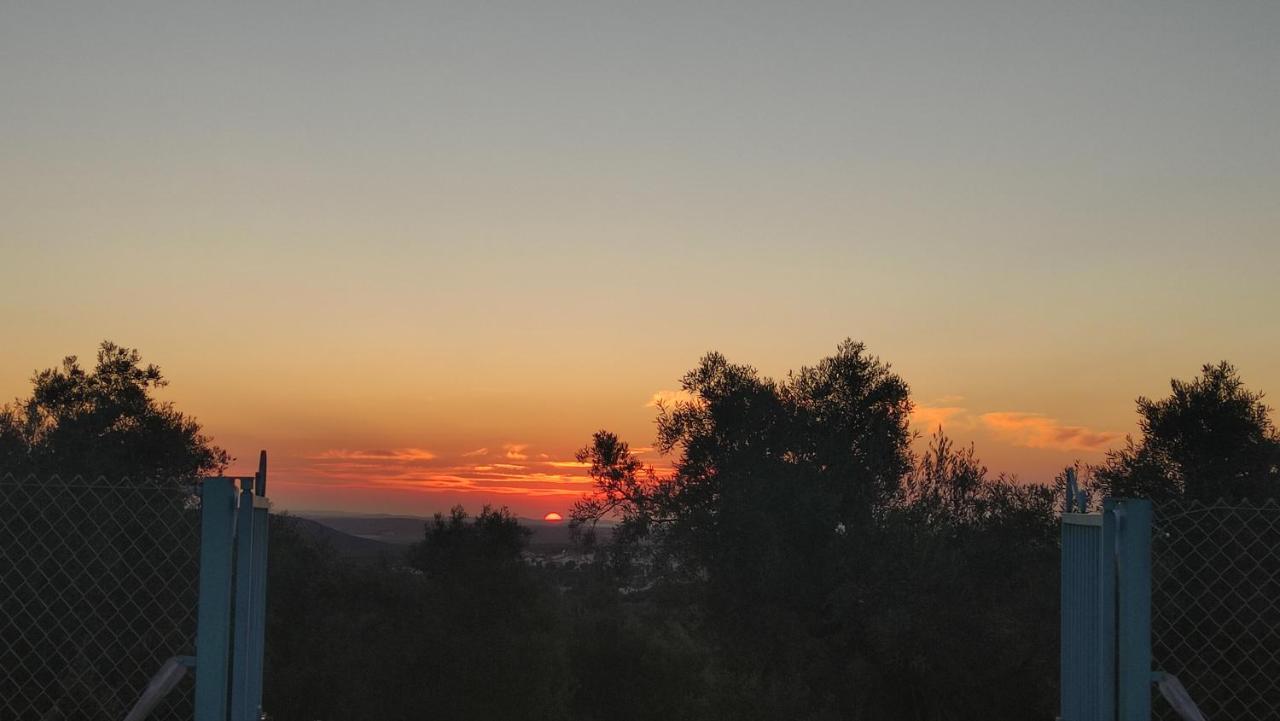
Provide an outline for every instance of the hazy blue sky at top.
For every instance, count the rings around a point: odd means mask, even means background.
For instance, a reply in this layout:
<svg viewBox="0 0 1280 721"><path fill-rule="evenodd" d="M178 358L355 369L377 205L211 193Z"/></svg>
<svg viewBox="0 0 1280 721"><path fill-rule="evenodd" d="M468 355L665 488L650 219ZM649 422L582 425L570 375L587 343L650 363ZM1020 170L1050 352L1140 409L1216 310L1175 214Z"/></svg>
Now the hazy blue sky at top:
<svg viewBox="0 0 1280 721"><path fill-rule="evenodd" d="M295 181L305 187L274 190L328 197L371 195L394 211L409 197L430 203L444 187L505 198L529 193L558 211L637 193L639 204L691 193L709 202L708 211L752 215L742 199L821 208L863 193L947 205L999 205L1011 196L1037 209L1110 199L1140 206L1162 198L1251 193L1277 178L1280 118L1280 5L1273 3L886 2L882 3L509 3L406 3L6 4L0 34L9 170L47 176L77 163L117 183L189 183L215 204L235 202L236 186ZM1082 246L1114 245L1114 240L1083 233L1075 240ZM558 189L594 191L560 197Z"/></svg>
<svg viewBox="0 0 1280 721"><path fill-rule="evenodd" d="M1112 426L1131 417L1131 397L1221 356L1238 361L1260 385L1280 384L1275 309L1280 306L1280 2L903 2L874 3L57 3L3 3L0 11L0 317L14 350L0 365L7 378L109 335L204 373L210 389L226 384L216 369L183 355L210 338L253 340L269 360L230 361L237 371L312 363L316 376L351 384L390 356L465 387L627 388L630 395L667 385L704 350L717 347L774 372L816 358L846 334L864 338L906 371L921 393L961 393L991 409L1044 412Z"/></svg>

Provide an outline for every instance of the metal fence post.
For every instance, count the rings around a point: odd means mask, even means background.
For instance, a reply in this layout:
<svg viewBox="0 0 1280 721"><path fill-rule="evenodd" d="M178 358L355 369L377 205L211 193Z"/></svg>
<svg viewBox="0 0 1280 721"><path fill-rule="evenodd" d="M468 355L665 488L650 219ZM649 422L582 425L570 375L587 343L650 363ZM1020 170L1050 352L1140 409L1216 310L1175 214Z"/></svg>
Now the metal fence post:
<svg viewBox="0 0 1280 721"><path fill-rule="evenodd" d="M254 504L254 490L251 478L243 478L237 514L237 546L235 572L234 640L231 670L231 721L248 721L254 717L249 705L248 694L251 647L250 641L253 593L252 560L255 554L256 530L253 522Z"/></svg>
<svg viewBox="0 0 1280 721"><path fill-rule="evenodd" d="M1117 656L1119 721L1149 721L1151 716L1151 693L1152 675L1151 652L1151 533L1152 505L1149 500L1128 499L1117 502L1115 511L1117 522L1116 535L1118 619Z"/></svg>
<svg viewBox="0 0 1280 721"><path fill-rule="evenodd" d="M255 479L255 498L253 514L254 535L256 540L252 562L253 593L249 640L251 652L248 673L248 689L247 698L255 721L261 716L265 639L268 550L269 544L269 507L266 501L267 454L264 449L260 454L259 469Z"/></svg>
<svg viewBox="0 0 1280 721"><path fill-rule="evenodd" d="M1104 643L1108 633L1103 627L1106 597L1101 572L1108 567L1108 556L1112 550L1104 544L1104 514L1065 512L1062 516L1061 587L1061 640L1060 713L1063 721L1114 721L1114 707L1106 705L1105 700L1111 697L1105 687L1109 679L1103 671L1112 648Z"/></svg>
<svg viewBox="0 0 1280 721"><path fill-rule="evenodd" d="M235 527L235 491L232 478L216 477L205 479L201 486L201 536L196 664L195 721L226 721L231 614L232 546Z"/></svg>
<svg viewBox="0 0 1280 721"><path fill-rule="evenodd" d="M1103 505L1101 535L1102 552L1100 556L1099 576L1100 630L1099 644L1102 651L1098 667L1100 699L1101 721L1115 721L1117 705L1117 661L1115 652L1117 641L1117 526L1114 500L1104 498Z"/></svg>
<svg viewBox="0 0 1280 721"><path fill-rule="evenodd" d="M231 721L257 721L261 715L262 678L264 648L268 518L268 505L265 495L266 471L266 454L264 450L260 456L259 471L253 478L243 478L238 515L238 545L236 567L235 639L232 668Z"/></svg>

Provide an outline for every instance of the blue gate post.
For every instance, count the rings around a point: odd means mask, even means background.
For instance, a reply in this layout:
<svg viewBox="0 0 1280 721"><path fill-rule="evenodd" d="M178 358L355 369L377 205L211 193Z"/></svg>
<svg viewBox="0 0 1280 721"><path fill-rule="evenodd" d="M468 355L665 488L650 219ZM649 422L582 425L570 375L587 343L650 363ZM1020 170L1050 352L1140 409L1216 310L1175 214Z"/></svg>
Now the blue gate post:
<svg viewBox="0 0 1280 721"><path fill-rule="evenodd" d="M262 690L265 642L267 572L269 532L269 507L266 501L267 454L264 449L260 454L259 469L255 479L255 491L253 517L253 530L256 541L252 561L253 593L249 641L251 647L247 699L255 721L261 717Z"/></svg>
<svg viewBox="0 0 1280 721"><path fill-rule="evenodd" d="M232 546L235 528L235 491L232 479L223 477L206 478L201 485L201 539L196 649L195 721L226 721L231 615Z"/></svg>
<svg viewBox="0 0 1280 721"><path fill-rule="evenodd" d="M256 533L253 521L254 497L253 478L240 478L242 486L237 514L237 537L233 660L231 686L231 721L249 721L254 718L250 710L248 694L251 645L250 641L253 591L252 565L250 561L255 555Z"/></svg>
<svg viewBox="0 0 1280 721"><path fill-rule="evenodd" d="M1126 499L1116 502L1117 605L1118 627L1117 659L1118 683L1118 705L1120 721L1150 721L1152 673L1151 650L1151 535L1152 505L1149 500Z"/></svg>
<svg viewBox="0 0 1280 721"><path fill-rule="evenodd" d="M1103 721L1115 721L1117 717L1117 661L1115 652L1117 641L1117 607L1116 600L1117 578L1117 527L1114 501L1108 498L1103 500L1101 535L1102 552L1100 558L1099 576L1100 602L1100 647L1103 651L1098 668L1100 699Z"/></svg>
<svg viewBox="0 0 1280 721"><path fill-rule="evenodd" d="M1111 550L1104 542L1105 514L1092 514L1068 510L1062 514L1060 714L1063 721L1115 721L1114 706L1105 702L1112 696L1106 687L1111 679L1105 672L1110 649L1106 642L1103 570L1108 567Z"/></svg>
<svg viewBox="0 0 1280 721"><path fill-rule="evenodd" d="M265 632L265 608L268 518L268 503L265 496L266 454L264 450L260 455L259 471L254 477L241 479L243 483L238 514L238 543L236 567L235 641L232 666L231 721L257 721L261 716L262 675Z"/></svg>

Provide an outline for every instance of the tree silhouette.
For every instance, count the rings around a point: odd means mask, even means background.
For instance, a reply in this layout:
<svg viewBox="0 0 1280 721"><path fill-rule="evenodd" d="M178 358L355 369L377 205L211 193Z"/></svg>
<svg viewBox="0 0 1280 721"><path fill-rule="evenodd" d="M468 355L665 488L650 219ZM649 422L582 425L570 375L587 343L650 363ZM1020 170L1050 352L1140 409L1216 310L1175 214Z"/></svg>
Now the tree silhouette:
<svg viewBox="0 0 1280 721"><path fill-rule="evenodd" d="M409 563L433 580L453 582L503 575L519 574L523 568L521 555L530 534L506 508L496 510L486 505L477 517L471 519L462 506L454 506L448 516L437 512L432 522L426 524L424 540L414 545L409 555Z"/></svg>
<svg viewBox="0 0 1280 721"><path fill-rule="evenodd" d="M615 537L632 546L659 580L694 586L703 628L715 642L725 681L717 704L728 718L794 718L828 704L838 685L814 686L813 678L839 675L819 638L830 630L830 596L849 579L848 554L873 532L874 521L898 495L900 478L911 468L909 417L911 406L907 384L861 344L845 340L832 355L779 381L761 376L753 367L731 363L719 353L708 354L681 382L691 399L659 407L657 448L674 456L673 474L662 478L641 467L626 445L609 432L600 432L578 456L589 463L596 492L573 508L573 523L588 527L607 513L621 519Z"/></svg>
<svg viewBox="0 0 1280 721"><path fill-rule="evenodd" d="M1222 497L1262 499L1275 496L1280 489L1280 436L1270 418L1270 408L1263 403L1263 393L1248 390L1235 367L1225 361L1202 366L1202 375L1190 381L1171 380L1171 396L1158 401L1139 396L1137 400L1141 438L1128 437L1123 448L1109 452L1106 462L1093 470L1095 484L1102 495L1166 499L1179 497L1207 501Z"/></svg>
<svg viewBox="0 0 1280 721"><path fill-rule="evenodd" d="M939 429L905 481L903 498L881 521L880 534L869 552L872 589L864 594L864 607L850 610L868 632L855 647L869 670L860 681L860 690L875 708L872 718L1048 718L1054 706L1057 630L1052 620L1058 611L1056 494L1050 485L1021 482L1002 475L991 478L971 447L957 449Z"/></svg>
<svg viewBox="0 0 1280 721"><path fill-rule="evenodd" d="M184 481L225 466L229 456L208 439L195 421L152 395L165 382L158 366L143 365L138 351L103 342L93 369L83 369L74 356L34 376L31 396L0 408L0 480L6 497L0 503L0 566L9 573L0 607L0 666L7 668L2 696L18 699L15 688L27 693L42 714L57 706L73 716L119 718L165 656L191 652L195 578L198 568L199 519ZM40 696L50 677L62 679L46 699Z"/></svg>
<svg viewBox="0 0 1280 721"><path fill-rule="evenodd" d="M504 509L485 509L473 519L460 506L426 524L424 538L409 551L405 563L358 565L343 561L330 549L302 536L287 516L271 516L271 599L268 609L264 709L279 721L422 719L518 719L558 721L569 717L572 680L562 619L555 594L520 557L528 532Z"/></svg>
<svg viewBox="0 0 1280 721"><path fill-rule="evenodd" d="M0 473L45 477L50 475L144 479L189 478L223 469L231 460L227 452L213 444L195 420L175 409L172 403L157 401L153 392L167 384L158 365L143 365L140 353L105 340L98 350L95 368L86 371L75 356L67 356L60 366L38 372L33 378L32 396L0 407Z"/></svg>

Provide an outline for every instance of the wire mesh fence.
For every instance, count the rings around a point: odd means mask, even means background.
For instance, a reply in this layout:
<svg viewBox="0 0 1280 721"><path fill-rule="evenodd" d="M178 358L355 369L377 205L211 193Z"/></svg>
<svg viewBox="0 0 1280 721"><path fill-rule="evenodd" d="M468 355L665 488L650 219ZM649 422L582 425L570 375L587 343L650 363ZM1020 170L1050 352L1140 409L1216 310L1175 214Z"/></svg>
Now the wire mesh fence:
<svg viewBox="0 0 1280 721"><path fill-rule="evenodd" d="M1152 532L1152 651L1155 668L1177 675L1207 718L1213 720L1248 721L1280 718L1280 504L1273 500L1265 503L1219 501L1215 503L1179 502L1160 505L1156 510ZM1157 701L1154 710L1157 719L1176 719L1171 707Z"/></svg>
<svg viewBox="0 0 1280 721"><path fill-rule="evenodd" d="M174 483L18 478L0 477L0 721L122 720L152 676L169 657L192 654L196 629L200 531L200 504L191 487ZM189 719L193 716L192 683L188 677L151 716L156 719Z"/></svg>

